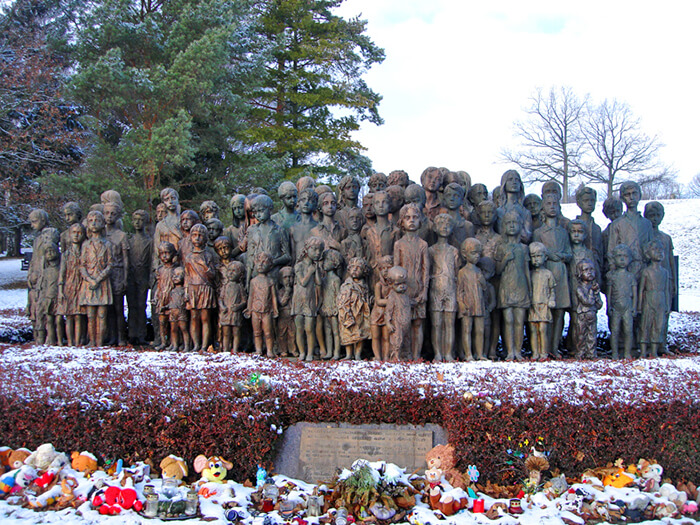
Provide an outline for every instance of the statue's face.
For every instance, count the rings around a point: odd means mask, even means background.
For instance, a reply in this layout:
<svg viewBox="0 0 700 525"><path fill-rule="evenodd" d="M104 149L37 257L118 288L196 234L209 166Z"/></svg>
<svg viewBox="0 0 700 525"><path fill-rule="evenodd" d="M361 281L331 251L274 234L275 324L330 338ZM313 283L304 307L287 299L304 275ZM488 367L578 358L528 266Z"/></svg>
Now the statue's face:
<svg viewBox="0 0 700 525"><path fill-rule="evenodd" d="M359 184L353 180L343 188L343 198L349 200L353 200L353 201L357 199L359 194L360 188Z"/></svg>
<svg viewBox="0 0 700 525"><path fill-rule="evenodd" d="M144 219L142 215L138 214L139 215L133 215L132 218L132 222L133 226L136 231L140 231L144 229Z"/></svg>
<svg viewBox="0 0 700 525"><path fill-rule="evenodd" d="M209 242L214 242L222 233L222 228L217 224L215 225L208 226L209 238Z"/></svg>
<svg viewBox="0 0 700 525"><path fill-rule="evenodd" d="M542 266L546 260L546 256L544 252L537 250L530 253L531 262L534 267L538 268Z"/></svg>
<svg viewBox="0 0 700 525"><path fill-rule="evenodd" d="M102 215L93 214L88 217L87 222L87 229L93 233L97 233L101 232L105 225Z"/></svg>
<svg viewBox="0 0 700 525"><path fill-rule="evenodd" d="M323 246L316 244L310 246L307 252L309 257L314 261L319 261L321 258L323 254Z"/></svg>
<svg viewBox="0 0 700 525"><path fill-rule="evenodd" d="M360 231L362 224L362 219L360 213L353 213L349 215L347 221L350 231L355 232Z"/></svg>
<svg viewBox="0 0 700 525"><path fill-rule="evenodd" d="M301 195L298 201L300 213L309 214L313 213L314 209L315 209L314 202L307 191Z"/></svg>
<svg viewBox="0 0 700 525"><path fill-rule="evenodd" d="M648 219L652 224L654 228L658 227L662 221L664 215L661 211L656 208L650 208L647 210L645 210L644 217Z"/></svg>
<svg viewBox="0 0 700 525"><path fill-rule="evenodd" d="M74 244L79 244L83 242L85 238L85 236L82 228L78 227L74 228L71 228L70 233L71 242Z"/></svg>
<svg viewBox="0 0 700 525"><path fill-rule="evenodd" d="M429 173L426 177L425 183L424 187L426 191L431 192L437 192L440 187L442 182L442 178L439 171L436 170Z"/></svg>
<svg viewBox="0 0 700 525"><path fill-rule="evenodd" d="M30 224L33 230L37 231L41 231L46 225L46 224L43 218L38 216L31 216L30 219Z"/></svg>
<svg viewBox="0 0 700 525"><path fill-rule="evenodd" d="M583 281L589 282L595 280L595 267L591 264L586 263L582 265L580 273Z"/></svg>
<svg viewBox="0 0 700 525"><path fill-rule="evenodd" d="M520 223L517 218L511 216L511 217L506 218L503 224L505 233L510 236L514 236L519 234L521 227Z"/></svg>
<svg viewBox="0 0 700 525"><path fill-rule="evenodd" d="M373 179L369 184L370 191L374 193L385 190L387 186L386 181L379 179Z"/></svg>
<svg viewBox="0 0 700 525"><path fill-rule="evenodd" d="M570 232L570 238L572 243L579 244L583 243L585 239L586 234L582 225L575 224L571 227Z"/></svg>
<svg viewBox="0 0 700 525"><path fill-rule="evenodd" d="M283 203L286 208L291 209L295 208L297 204L297 192L295 187L293 191L291 189L284 194L281 199Z"/></svg>
<svg viewBox="0 0 700 525"><path fill-rule="evenodd" d="M518 193L521 191L522 185L520 180L517 175L511 173L506 180L504 187L507 193Z"/></svg>
<svg viewBox="0 0 700 525"><path fill-rule="evenodd" d="M530 213L533 217L539 214L542 209L542 201L537 198L526 198L523 204L524 206Z"/></svg>
<svg viewBox="0 0 700 525"><path fill-rule="evenodd" d="M191 234L191 240L193 245L197 247L202 247L206 244L207 240L206 234L199 229L195 229Z"/></svg>
<svg viewBox="0 0 700 525"><path fill-rule="evenodd" d="M616 267L625 269L629 267L630 261L629 255L623 251L618 252L614 255L614 259Z"/></svg>
<svg viewBox="0 0 700 525"><path fill-rule="evenodd" d="M328 197L323 199L321 210L324 216L334 216L337 210L337 203L335 199L336 198Z"/></svg>
<svg viewBox="0 0 700 525"><path fill-rule="evenodd" d="M159 222L164 219L167 215L168 208L163 204L165 203L162 203L157 206L156 211L156 221Z"/></svg>
<svg viewBox="0 0 700 525"><path fill-rule="evenodd" d="M193 216L192 217L190 213L183 215L181 218L181 229L186 232L189 232L194 224L195 224L195 220Z"/></svg>
<svg viewBox="0 0 700 525"><path fill-rule="evenodd" d="M218 242L220 243L215 244L215 250L219 257L223 259L230 259L232 251L232 247L230 243L222 242Z"/></svg>
<svg viewBox="0 0 700 525"><path fill-rule="evenodd" d="M406 212L404 216L404 222L403 220L404 229L408 231L417 231L420 226L420 216L419 212L415 208L411 207Z"/></svg>
<svg viewBox="0 0 700 525"><path fill-rule="evenodd" d="M242 220L245 216L245 203L244 199L239 199L234 201L232 205L232 210L233 216L237 219Z"/></svg>
<svg viewBox="0 0 700 525"><path fill-rule="evenodd" d="M117 209L113 206L105 206L103 209L103 215L105 219L106 224L110 225L114 225L119 218L119 214Z"/></svg>
<svg viewBox="0 0 700 525"><path fill-rule="evenodd" d="M623 193L621 193L620 198L623 202L629 208L635 208L638 204L641 198L639 190L631 185L626 187Z"/></svg>
<svg viewBox="0 0 700 525"><path fill-rule="evenodd" d="M64 211L64 219L67 224L71 225L80 221L77 213L74 209L70 208L66 208L62 211Z"/></svg>
<svg viewBox="0 0 700 525"><path fill-rule="evenodd" d="M587 213L591 213L594 211L596 203L596 198L591 194L584 194L578 201L578 205L582 212Z"/></svg>
<svg viewBox="0 0 700 525"><path fill-rule="evenodd" d="M478 208L478 214L479 220L482 224L487 226L492 224L494 220L495 214L493 207L487 206Z"/></svg>
<svg viewBox="0 0 700 525"><path fill-rule="evenodd" d="M438 236L447 238L451 235L453 228L452 221L448 219L444 218L436 219L434 227L436 232Z"/></svg>
<svg viewBox="0 0 700 525"><path fill-rule="evenodd" d="M475 207L480 203L488 198L488 191L486 187L482 184L476 184L472 189L470 193L471 197L471 202Z"/></svg>
<svg viewBox="0 0 700 525"><path fill-rule="evenodd" d="M376 194L373 198L373 205L374 213L378 216L385 216L389 214L390 210L390 202L388 194L384 193L382 194Z"/></svg>
<svg viewBox="0 0 700 525"><path fill-rule="evenodd" d="M559 205L558 201L555 196L548 195L542 203L542 208L546 216L551 218L557 216L559 212Z"/></svg>
<svg viewBox="0 0 700 525"><path fill-rule="evenodd" d="M255 214L255 218L260 222L267 222L270 218L270 210L267 206L260 204L256 204L258 205L253 206L253 213Z"/></svg>
<svg viewBox="0 0 700 525"><path fill-rule="evenodd" d="M168 210L175 212L179 203L178 197L173 192L169 192L165 195L164 202Z"/></svg>
<svg viewBox="0 0 700 525"><path fill-rule="evenodd" d="M462 199L460 194L457 190L449 188L445 190L443 196L445 206L449 209L453 210L459 208L462 204Z"/></svg>

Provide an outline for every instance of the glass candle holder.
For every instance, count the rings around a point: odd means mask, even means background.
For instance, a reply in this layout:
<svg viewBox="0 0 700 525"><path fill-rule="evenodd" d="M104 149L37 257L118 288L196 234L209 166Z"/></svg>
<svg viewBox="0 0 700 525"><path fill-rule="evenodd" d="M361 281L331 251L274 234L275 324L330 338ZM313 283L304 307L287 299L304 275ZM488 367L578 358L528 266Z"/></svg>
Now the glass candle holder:
<svg viewBox="0 0 700 525"><path fill-rule="evenodd" d="M154 493L146 495L146 504L144 510L144 516L151 518L156 518L158 511L158 495Z"/></svg>
<svg viewBox="0 0 700 525"><path fill-rule="evenodd" d="M184 513L189 516L196 515L198 507L199 501L199 497L196 491L191 490L187 494L186 501L186 505Z"/></svg>

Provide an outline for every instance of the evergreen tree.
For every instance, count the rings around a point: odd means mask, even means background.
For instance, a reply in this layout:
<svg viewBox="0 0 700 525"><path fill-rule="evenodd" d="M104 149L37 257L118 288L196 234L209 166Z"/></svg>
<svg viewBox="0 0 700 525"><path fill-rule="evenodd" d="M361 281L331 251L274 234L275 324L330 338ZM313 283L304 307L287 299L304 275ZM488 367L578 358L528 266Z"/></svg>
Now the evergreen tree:
<svg viewBox="0 0 700 525"><path fill-rule="evenodd" d="M357 18L346 20L333 14L332 10L341 4L343 0L266 0L262 5L259 30L272 48L272 57L267 63L267 73L263 87L256 94L252 102L257 126L249 128L245 135L252 141L258 143L274 158L285 159L285 176L292 178L306 172L320 174L343 174L353 170L368 171L367 160L360 155L363 146L351 138L351 132L358 129L360 122L366 120L376 124L383 123L377 111L381 97L367 86L361 76L373 65L384 60L384 52L365 34L366 22Z"/></svg>

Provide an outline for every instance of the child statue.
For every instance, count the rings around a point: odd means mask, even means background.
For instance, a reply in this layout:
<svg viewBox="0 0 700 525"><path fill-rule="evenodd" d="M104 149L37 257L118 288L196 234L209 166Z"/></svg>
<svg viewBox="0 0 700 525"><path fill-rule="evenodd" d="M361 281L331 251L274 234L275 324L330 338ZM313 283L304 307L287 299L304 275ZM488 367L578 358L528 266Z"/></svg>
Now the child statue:
<svg viewBox="0 0 700 525"><path fill-rule="evenodd" d="M364 238L364 232L369 226L375 222L376 218L373 207L373 195L375 195L371 192L365 194L362 199L362 211L364 216L365 224L363 225L362 234Z"/></svg>
<svg viewBox="0 0 700 525"><path fill-rule="evenodd" d="M222 221L217 218L211 218L203 222L207 228L209 237L208 240L208 246L213 249L216 239L223 235L224 229L224 225Z"/></svg>
<svg viewBox="0 0 700 525"><path fill-rule="evenodd" d="M281 357L298 356L298 352L296 348L296 334L294 321L294 317L291 312L294 284L294 273L293 268L287 266L280 269L279 276L279 283L277 289L277 298L279 315L277 319L276 336L277 334L277 343Z"/></svg>
<svg viewBox="0 0 700 525"><path fill-rule="evenodd" d="M596 357L597 329L597 312L602 306L599 292L600 288L596 277L595 263L589 259L583 259L576 265L576 275L578 282L576 293L577 298L573 326L573 338L575 350L575 357L579 359L591 359Z"/></svg>
<svg viewBox="0 0 700 525"><path fill-rule="evenodd" d="M264 340L267 357L274 358L274 325L273 319L279 315L274 281L268 275L273 267L273 256L263 251L258 251L255 256L255 262L256 275L250 282L247 307L244 313L246 318L250 318L252 322L255 351L256 355L262 355Z"/></svg>
<svg viewBox="0 0 700 525"><path fill-rule="evenodd" d="M339 251L332 249L327 249L323 256L323 268L325 275L321 295L321 301L320 312L324 329L325 351L322 357L325 359L335 358L336 360L340 358L340 335L338 315L338 296L342 283L339 273L343 264L343 257Z"/></svg>
<svg viewBox="0 0 700 525"><path fill-rule="evenodd" d="M440 213L446 213L451 217L453 225L453 230L449 242L457 251L461 245L466 238L474 236L474 226L462 216L461 211L463 205L465 192L464 188L458 184L453 182L447 185L443 192L444 209Z"/></svg>
<svg viewBox="0 0 700 525"><path fill-rule="evenodd" d="M507 353L506 360L522 359L521 353L524 333L524 325L527 310L530 306L531 286L529 268L529 257L527 247L520 242L523 225L520 213L516 209L511 209L502 217L503 238L497 248L494 257L496 264L496 271L500 276L498 292L498 307L501 311L503 318L503 340Z"/></svg>
<svg viewBox="0 0 700 525"><path fill-rule="evenodd" d="M243 237L245 233L245 202L246 198L245 195L237 194L231 198L230 205L232 213L232 224L224 230L224 234L231 240L233 248L232 257L237 259L241 253L239 246L239 242Z"/></svg>
<svg viewBox="0 0 700 525"><path fill-rule="evenodd" d="M519 234L521 242L526 243L530 242L532 231L532 221L530 212L524 207L522 203L524 199L524 188L519 173L515 170L508 170L502 175L499 196L499 206L497 210L497 231L502 234L504 230L503 223L505 214L510 211L515 211L520 217L521 230Z"/></svg>
<svg viewBox="0 0 700 525"><path fill-rule="evenodd" d="M398 226L400 211L405 202L405 190L402 186L396 185L386 187L386 192L389 196L390 214L389 216L391 223Z"/></svg>
<svg viewBox="0 0 700 525"><path fill-rule="evenodd" d="M289 232L293 225L300 220L300 214L296 209L297 205L298 193L296 186L291 181L283 181L278 188L278 196L283 205L279 212L272 215L272 219L276 224Z"/></svg>
<svg viewBox="0 0 700 525"><path fill-rule="evenodd" d="M219 272L219 283L218 294L219 314L218 318L221 334L221 347L223 351L237 353L240 347L242 318L242 311L246 308L247 301L244 287L245 279L245 266L239 261L232 258L233 247L229 238L221 235L215 242L215 247L220 259Z"/></svg>
<svg viewBox="0 0 700 525"><path fill-rule="evenodd" d="M348 218L348 212L353 209L359 209L358 204L358 200L360 189L360 183L356 176L346 175L340 181L338 185L339 196L341 204L337 213L336 218L343 232L349 231ZM362 221L364 221L364 216L360 215Z"/></svg>
<svg viewBox="0 0 700 525"><path fill-rule="evenodd" d="M87 309L88 323L88 345L92 347L101 346L104 342L107 331L107 315L108 309L113 303L113 299L110 276L112 269L112 257L113 251L110 243L104 236L105 221L103 215L98 211L90 211L87 217L87 227L88 237L81 247L81 271L82 281L80 291L80 304Z"/></svg>
<svg viewBox="0 0 700 525"><path fill-rule="evenodd" d="M213 219L219 219L219 206L215 201L211 200L206 200L201 203L200 208L199 216L204 224Z"/></svg>
<svg viewBox="0 0 700 525"><path fill-rule="evenodd" d="M353 208L345 209L346 236L341 243L341 250L344 260L349 260L356 257L360 258L364 258L365 254L365 244L362 238L361 233L364 223L364 216L360 208Z"/></svg>
<svg viewBox="0 0 700 525"><path fill-rule="evenodd" d="M408 293L412 306L411 340L413 360L419 360L423 344L423 323L426 317L426 305L428 297L428 291L430 276L430 262L427 243L418 237L417 233L421 226L421 212L415 204L409 204L402 207L399 220L404 234L396 243L394 250L394 257L395 265L400 266L408 272Z"/></svg>
<svg viewBox="0 0 700 525"><path fill-rule="evenodd" d="M320 288L323 284L321 261L325 246L323 239L312 236L307 238L294 269L294 289L291 312L295 319L297 348L299 352L299 360L313 361L313 353L316 342L316 320L319 308Z"/></svg>
<svg viewBox="0 0 700 525"><path fill-rule="evenodd" d="M425 169L422 173L420 178L422 187L424 188L426 196L426 203L424 213L431 221L440 211L441 204L439 197L439 191L443 183L443 173L436 167L432 166Z"/></svg>
<svg viewBox="0 0 700 525"><path fill-rule="evenodd" d="M298 202L299 220L290 227L290 234L292 262L298 262L299 254L303 247L307 239L311 236L311 232L318 224L314 218L314 213L316 210L318 202L318 196L312 187L299 192Z"/></svg>
<svg viewBox="0 0 700 525"><path fill-rule="evenodd" d="M180 228L182 233L182 237L179 244L179 255L180 261L184 262L188 255L191 253L193 245L190 237L191 229L195 224L201 224L199 216L194 210L184 210L180 216ZM208 244L208 236L206 241Z"/></svg>
<svg viewBox="0 0 700 525"><path fill-rule="evenodd" d="M364 341L370 337L370 318L369 291L364 279L368 269L366 262L360 258L354 258L348 262L348 276L346 280L341 286L338 295L338 314L340 342L345 348L346 354L345 359L351 359L360 360Z"/></svg>
<svg viewBox="0 0 700 525"><path fill-rule="evenodd" d="M410 183L409 177L406 171L402 170L394 170L389 173L387 180L387 186L397 185L403 187L404 189L407 188Z"/></svg>
<svg viewBox="0 0 700 525"><path fill-rule="evenodd" d="M412 325L412 313L411 300L408 294L408 272L402 267L393 266L388 273L388 279L392 287L388 297L385 312L385 321L389 336L389 347L386 360L394 362L412 360L413 354L411 341Z"/></svg>
<svg viewBox="0 0 700 525"><path fill-rule="evenodd" d="M608 322L610 333L610 341L613 359L619 359L619 348L620 330L623 330L624 350L624 359L631 359L634 336L633 320L636 314L638 288L636 278L628 269L631 257L629 249L625 244L614 247L612 259L616 267L609 272L606 279L607 289L606 293Z"/></svg>
<svg viewBox="0 0 700 525"><path fill-rule="evenodd" d="M67 341L69 346L77 346L82 343L85 332L85 316L81 307L79 294L81 285L80 261L82 245L86 237L85 227L79 222L75 222L68 229L70 244L62 254L58 285L59 313L65 316L66 332ZM147 262L150 268L150 257Z"/></svg>
<svg viewBox="0 0 700 525"><path fill-rule="evenodd" d="M170 345L167 350L175 352L182 350L186 352L190 352L191 340L189 332L189 317L187 307L187 298L184 286L185 276L185 270L181 267L175 267L172 272L172 290L167 305L167 313L170 326ZM184 346L180 345L181 339L181 335Z"/></svg>
<svg viewBox="0 0 700 525"><path fill-rule="evenodd" d="M249 282L256 274L255 258L259 252L266 252L272 259L272 265L269 271L269 278L276 282L278 273L280 267L290 264L292 259L290 248L289 237L286 230L278 226L271 219L273 207L272 199L266 195L259 195L253 200L252 207L257 223L250 226L247 231L247 267L248 273L247 278Z"/></svg>
<svg viewBox="0 0 700 525"><path fill-rule="evenodd" d="M563 195L562 186L556 181L551 180L546 182L542 185L541 192L541 198L544 200L547 195L553 195L556 199L560 205ZM559 227L560 226L568 230L569 219L563 216L560 210L558 218Z"/></svg>
<svg viewBox="0 0 700 525"><path fill-rule="evenodd" d="M481 271L486 281L486 290L484 297L486 312L484 319L484 355L488 350L488 355L487 359L495 360L497 357L497 347L500 336L500 325L497 330L494 326L496 322L500 323L500 313L497 307L497 298L496 287L492 284L495 274L495 261L491 258L482 256L478 261L477 266Z"/></svg>
<svg viewBox="0 0 700 525"><path fill-rule="evenodd" d="M388 272L393 266L393 256L383 256L379 258L377 269L378 278L374 288L374 302L370 317L370 322L372 349L375 360L389 360L389 334L385 319L385 310L388 298L391 288L391 284L388 278Z"/></svg>
<svg viewBox="0 0 700 525"><path fill-rule="evenodd" d="M548 353L553 356L549 341L549 330L553 320L552 309L556 308L556 282L554 274L549 269L545 268L548 254L547 247L543 244L535 241L529 245L530 258L533 269L530 275L532 290L531 305L528 314L528 321L530 329L530 340L532 352L532 359L542 361L546 360Z"/></svg>
<svg viewBox="0 0 700 525"><path fill-rule="evenodd" d="M480 203L488 199L488 189L485 184L478 183L471 186L467 192L467 199L472 209L469 218L470 222L474 225L475 228L479 226L477 209Z"/></svg>
<svg viewBox="0 0 700 525"><path fill-rule="evenodd" d="M533 232L535 231L543 225L542 212L542 198L535 194L529 194L525 196L523 201L523 205L530 213L532 222L532 226Z"/></svg>
<svg viewBox="0 0 700 525"><path fill-rule="evenodd" d="M216 277L216 270L212 254L207 249L208 233L205 225L196 224L191 227L190 238L192 245L191 251L186 256L184 260L185 276L185 288L187 296L187 308L190 312L190 332L193 342L193 351L208 350L212 340L211 336L212 328L211 324L213 312L217 305L217 301L215 289Z"/></svg>
<svg viewBox="0 0 700 525"><path fill-rule="evenodd" d="M640 341L641 357L658 357L659 351L664 346L670 309L670 303L671 291L669 273L662 264L665 257L662 241L655 239L645 245L644 255L651 263L643 269L639 286L638 309L641 313L640 334Z"/></svg>
<svg viewBox="0 0 700 525"><path fill-rule="evenodd" d="M460 269L457 278L457 300L459 315L462 321L462 343L465 360L470 361L474 359L481 360L488 360L484 355L485 333L485 320L488 316L487 301L488 286L484 276L477 265L482 256L482 246L479 240L474 238L468 238L462 243L461 254L466 263L464 267Z"/></svg>
<svg viewBox="0 0 700 525"><path fill-rule="evenodd" d="M71 244L70 232L69 231L71 226L82 221L82 211L79 205L75 202L68 202L63 205L62 210L63 217L68 227L61 233L60 242L60 250L62 254L68 250Z"/></svg>
<svg viewBox="0 0 700 525"><path fill-rule="evenodd" d="M424 189L419 185L415 184L411 184L404 190L405 202L406 204L411 203L418 205L421 211L422 217L421 216L422 225L417 235L431 246L435 243L435 235L431 226L431 222L426 217L423 212L426 202L426 195Z"/></svg>
<svg viewBox="0 0 700 525"><path fill-rule="evenodd" d="M169 242L163 242L158 246L157 253L160 263L155 273L155 279L156 283L154 296L156 300L152 302L152 308L153 318L158 317L159 332L161 336L159 342L154 341L154 350L164 350L168 345L167 341L170 333L169 326L168 306L171 293L174 287L173 278L174 264L177 254L177 250L173 244Z"/></svg>
<svg viewBox="0 0 700 525"><path fill-rule="evenodd" d="M58 344L62 346L64 337L62 319L58 311L58 286L61 261L58 244L51 243L44 246L44 267L41 273L38 284L38 323L45 336L40 335L37 339L45 339L46 344L51 345Z"/></svg>
<svg viewBox="0 0 700 525"><path fill-rule="evenodd" d="M606 270L605 276L608 271L614 268L614 266L609 266L607 256L607 252L610 248L614 248L609 245L609 239L611 226L615 219L619 218L622 214L623 208L622 202L618 199L614 197L608 197L603 203L603 213L610 222L602 232L602 242L606 255L603 268Z"/></svg>
<svg viewBox="0 0 700 525"><path fill-rule="evenodd" d="M671 299L673 304L673 299L676 295L676 269L674 261L674 249L672 239L669 235L659 230L659 226L663 220L665 213L663 205L656 201L652 201L645 204L644 217L650 221L652 225L652 238L660 241L664 252L665 256L661 264L669 273L670 279Z"/></svg>
<svg viewBox="0 0 700 525"><path fill-rule="evenodd" d="M151 272L153 239L149 232L149 214L144 210L136 210L132 215L132 222L135 232L128 237L129 248L128 253L129 258L127 286L128 318L128 325L129 339L136 344L146 344L146 305L148 292L151 282Z"/></svg>
<svg viewBox="0 0 700 525"><path fill-rule="evenodd" d="M319 203L322 215L321 221L311 230L311 235L318 237L324 240L326 248L331 248L341 251L341 242L344 235L344 230L335 218L337 209L337 200L335 194L331 192L326 192L319 197Z"/></svg>
<svg viewBox="0 0 700 525"><path fill-rule="evenodd" d="M592 214L595 209L597 198L597 192L592 188L585 186L577 188L575 196L577 205L582 212L576 218L584 223L586 227L586 237L585 244L593 253L597 271L602 272L598 274L600 283L603 277L602 270L604 268L605 248L603 244L602 232L600 226L596 224Z"/></svg>
<svg viewBox="0 0 700 525"><path fill-rule="evenodd" d="M566 266L572 261L573 255L568 232L559 225L560 205L555 195L547 194L542 202L544 224L533 233L533 241L542 243L547 251L545 256L546 268L553 274L555 282L555 306L550 308L548 315L552 317L548 329L550 333L547 339L549 346L546 350L546 354L556 359L562 357L559 351L564 325L564 315L571 305L571 290L569 286L569 275Z"/></svg>
<svg viewBox="0 0 700 525"><path fill-rule="evenodd" d="M434 360L437 362L446 361L451 363L454 359L453 351L454 347L455 321L457 310L457 297L454 285L456 281L460 265L459 251L447 240L452 240L454 231L454 221L450 214L443 213L436 216L434 220L434 230L437 236L437 242L429 248L430 268L429 308L432 326L432 344L435 354Z"/></svg>
<svg viewBox="0 0 700 525"><path fill-rule="evenodd" d="M179 249L179 244L182 237L182 232L180 228L180 211L179 196L176 190L172 188L165 188L160 193L161 202L167 207L167 213L166 217L157 223L153 239L153 246L159 246L163 242L169 242L175 246L176 250ZM154 261L153 270L157 269L160 263L158 255L154 250Z"/></svg>
<svg viewBox="0 0 700 525"><path fill-rule="evenodd" d="M35 339L38 344L44 344L45 332L41 327L39 322L38 301L38 295L39 291L38 286L40 275L45 265L44 252L45 247L51 244L60 243L60 235L57 229L48 226L49 218L46 211L39 209L33 209L29 215L29 221L32 228L37 234L33 244L33 254L27 274L28 290L28 304L27 309L29 316L33 323L33 330L35 335Z"/></svg>
<svg viewBox="0 0 700 525"><path fill-rule="evenodd" d="M392 224L389 218L390 206L389 197L387 193L381 191L374 194L372 203L375 216L375 220L374 225L370 223L364 231L366 242L366 250L368 262L371 269L370 280L370 286L375 286L378 280L377 267L379 259L384 256L389 256L393 255L394 247L400 236L399 229Z"/></svg>
<svg viewBox="0 0 700 525"><path fill-rule="evenodd" d="M388 180L387 176L383 173L377 172L379 173L374 173L369 177L368 184L369 192L374 193L380 191L384 191L388 185Z"/></svg>
<svg viewBox="0 0 700 525"><path fill-rule="evenodd" d="M577 285L576 268L579 262L585 259L592 260L596 265L594 253L585 245L586 235L586 227L584 223L577 219L569 221L568 228L572 257L568 264L569 265L568 272L570 283L572 309L575 310L576 300L576 289ZM596 266L596 278L600 286L600 275Z"/></svg>
<svg viewBox="0 0 700 525"><path fill-rule="evenodd" d="M113 300L112 306L108 314L108 322L109 344L117 344L123 347L126 343L126 321L124 315L124 300L126 295L127 279L129 272L129 244L127 234L118 227L121 222L122 209L117 202L108 202L103 205L103 213L105 221L105 236L110 243L113 251L112 256L112 269L110 276Z"/></svg>

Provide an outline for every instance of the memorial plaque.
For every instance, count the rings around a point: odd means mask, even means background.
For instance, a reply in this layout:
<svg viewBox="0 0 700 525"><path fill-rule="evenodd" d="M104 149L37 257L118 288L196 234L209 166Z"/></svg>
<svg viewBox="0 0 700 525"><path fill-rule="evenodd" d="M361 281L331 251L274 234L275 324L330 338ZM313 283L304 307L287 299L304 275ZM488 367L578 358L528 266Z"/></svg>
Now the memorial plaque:
<svg viewBox="0 0 700 525"><path fill-rule="evenodd" d="M422 427L387 425L320 425L302 424L301 428L288 433L294 436L291 440L298 439L298 444L286 445L276 464L277 471L312 483L331 480L338 468L349 468L356 459L365 459L371 461L385 461L406 469L410 472L425 468L425 454L434 447L435 430Z"/></svg>

